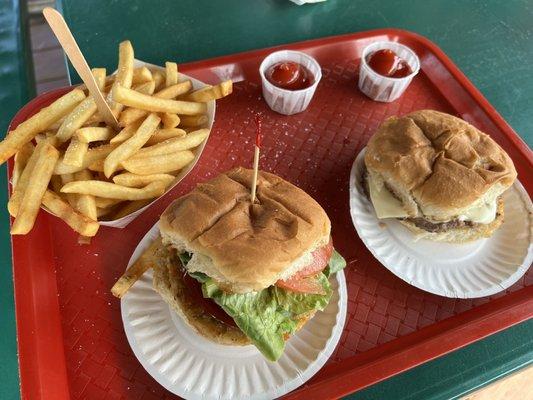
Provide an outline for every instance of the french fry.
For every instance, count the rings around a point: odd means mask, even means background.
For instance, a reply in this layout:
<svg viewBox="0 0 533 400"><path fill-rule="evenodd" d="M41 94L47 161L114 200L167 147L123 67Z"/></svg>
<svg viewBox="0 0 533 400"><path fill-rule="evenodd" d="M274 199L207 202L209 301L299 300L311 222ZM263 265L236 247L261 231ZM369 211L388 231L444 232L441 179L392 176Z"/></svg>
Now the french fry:
<svg viewBox="0 0 533 400"><path fill-rule="evenodd" d="M61 188L63 185L60 175L52 175L49 187L51 187L53 191L61 197L64 196L64 195L60 193Z"/></svg>
<svg viewBox="0 0 533 400"><path fill-rule="evenodd" d="M153 80L152 72L146 67L138 67L133 70L132 84L135 85L145 83Z"/></svg>
<svg viewBox="0 0 533 400"><path fill-rule="evenodd" d="M112 220L116 220L131 214L136 211L151 203L152 199L145 200L140 200L127 202L122 206L116 210L110 218Z"/></svg>
<svg viewBox="0 0 533 400"><path fill-rule="evenodd" d="M61 198L62 197L64 197L72 207L75 207L78 197L78 195L74 194L62 194ZM60 175L61 183L61 187L70 182L74 181L74 174L70 173L66 174L64 174Z"/></svg>
<svg viewBox="0 0 533 400"><path fill-rule="evenodd" d="M84 194L78 195L76 200L75 209L83 215L93 220L97 221L97 211L96 206L95 197L90 195ZM92 174L87 170L83 170L74 174L74 181L83 181L92 180Z"/></svg>
<svg viewBox="0 0 533 400"><path fill-rule="evenodd" d="M95 161L88 166L88 168L90 171L99 172L104 172L104 163L105 159L100 159Z"/></svg>
<svg viewBox="0 0 533 400"><path fill-rule="evenodd" d="M81 142L85 143L89 143L97 141L106 141L113 137L114 131L109 127L86 127L80 128L75 132L75 137Z"/></svg>
<svg viewBox="0 0 533 400"><path fill-rule="evenodd" d="M162 121L164 129L169 129L174 128L178 126L180 122L180 120L179 116L175 114L163 113L160 116Z"/></svg>
<svg viewBox="0 0 533 400"><path fill-rule="evenodd" d="M114 176L113 179L114 183L122 186L133 187L142 187L154 181L160 181L164 183L165 187L167 187L173 182L175 178L173 175L167 174L140 175L138 175L127 172Z"/></svg>
<svg viewBox="0 0 533 400"><path fill-rule="evenodd" d="M15 186L7 205L8 211L12 217L16 217L19 211L21 202L28 185L38 158L41 152L42 147L46 145L46 142L43 141L37 145L27 162L26 165L17 181L17 185Z"/></svg>
<svg viewBox="0 0 533 400"><path fill-rule="evenodd" d="M150 81L135 86L133 89L138 92L149 95L153 94L155 90L155 83L154 81Z"/></svg>
<svg viewBox="0 0 533 400"><path fill-rule="evenodd" d="M56 132L51 131L47 131L38 134L35 136L35 140L37 144L41 142L42 141L49 141L52 145L56 145L57 141L55 137Z"/></svg>
<svg viewBox="0 0 533 400"><path fill-rule="evenodd" d="M121 202L123 200L117 199L111 199L107 198L95 197L95 203L97 208L103 209L111 207Z"/></svg>
<svg viewBox="0 0 533 400"><path fill-rule="evenodd" d="M63 185L67 183L71 182L75 180L74 178L74 174L70 173L68 173L60 175L61 180Z"/></svg>
<svg viewBox="0 0 533 400"><path fill-rule="evenodd" d="M97 112L96 112L81 126L86 127L94 127L101 123L105 122L105 121L101 115Z"/></svg>
<svg viewBox="0 0 533 400"><path fill-rule="evenodd" d="M136 158L155 156L165 154L171 154L177 152L194 148L201 144L209 135L209 129L202 129L188 133L185 137L168 139L162 142L149 147L141 148L131 159L138 159Z"/></svg>
<svg viewBox="0 0 533 400"><path fill-rule="evenodd" d="M54 132L58 130L61 125L64 121L66 117L66 115L64 116L49 126L47 129Z"/></svg>
<svg viewBox="0 0 533 400"><path fill-rule="evenodd" d="M154 97L165 99L173 99L180 95L188 92L192 87L191 81L185 81L175 85L165 88L154 94ZM128 108L122 112L120 116L119 122L121 126L126 126L143 117L148 114L148 111L143 110L136 108Z"/></svg>
<svg viewBox="0 0 533 400"><path fill-rule="evenodd" d="M105 91L106 88L110 87L115 80L116 76L117 75L108 75L110 76L105 76L104 86L103 90L101 89L99 90ZM88 89L87 88L85 84L81 84L77 86L78 89L86 91ZM105 68L93 68L93 70L96 69L101 69L105 70ZM94 77L94 73L93 71L93 75Z"/></svg>
<svg viewBox="0 0 533 400"><path fill-rule="evenodd" d="M166 86L168 87L174 85L178 83L178 68L176 63L172 62L166 62L165 64L166 82Z"/></svg>
<svg viewBox="0 0 533 400"><path fill-rule="evenodd" d="M63 163L70 166L81 167L83 163L83 160L88 150L88 143L80 141L77 137L73 137L71 140L69 145L64 155L63 159Z"/></svg>
<svg viewBox="0 0 533 400"><path fill-rule="evenodd" d="M57 148L60 144L56 136L56 133L51 131L49 132L45 132L46 141L52 145L53 146Z"/></svg>
<svg viewBox="0 0 533 400"><path fill-rule="evenodd" d="M202 114L206 112L207 108L205 103L199 103L175 100L164 99L153 96L144 95L133 90L117 85L118 86L113 86L112 93L113 100L123 105L154 112L164 112L187 115L191 115Z"/></svg>
<svg viewBox="0 0 533 400"><path fill-rule="evenodd" d="M169 129L157 129L152 135L146 143L146 145L151 145L156 144L168 139L178 137L183 137L186 135L186 131L182 129L178 128L173 128ZM109 142L116 144L123 142L131 137L141 124L142 120L134 122L126 127L114 137Z"/></svg>
<svg viewBox="0 0 533 400"><path fill-rule="evenodd" d="M95 236L99 228L99 223L77 212L66 202L61 197L49 190L46 190L42 199L42 204L47 208L55 215L63 220L75 231L86 237L91 237Z"/></svg>
<svg viewBox="0 0 533 400"><path fill-rule="evenodd" d="M128 107L124 109L120 115L119 122L119 126L124 127L125 127L134 123L138 121L149 113L146 111L135 108Z"/></svg>
<svg viewBox="0 0 533 400"><path fill-rule="evenodd" d="M15 235L28 233L32 228L34 224L45 192L49 184L53 172L54 166L59 157L59 151L47 142L43 142L43 144L38 150L38 157L33 169L16 217L11 229L11 234Z"/></svg>
<svg viewBox="0 0 533 400"><path fill-rule="evenodd" d="M90 245L92 237L86 237L88 236L79 235L78 240L78 244L81 245Z"/></svg>
<svg viewBox="0 0 533 400"><path fill-rule="evenodd" d="M119 44L119 59L117 71L115 79L113 83L112 89L108 96L108 98L111 102L110 106L117 119L123 108L122 104L116 102L111 94L115 87L121 87L130 88L132 84L133 76L134 51L130 41L126 40Z"/></svg>
<svg viewBox="0 0 533 400"><path fill-rule="evenodd" d="M19 179L23 172L25 167L27 164L29 159L34 151L34 147L31 142L26 144L15 154L13 171L11 181L13 188L16 188Z"/></svg>
<svg viewBox="0 0 533 400"><path fill-rule="evenodd" d="M207 124L208 123L208 119L207 115L198 115L194 116L181 116L180 119L180 124L179 126L184 128L187 127L201 127Z"/></svg>
<svg viewBox="0 0 533 400"><path fill-rule="evenodd" d="M15 129L9 132L4 140L0 142L0 165L16 153L19 149L34 138L37 134L46 130L51 125L67 114L79 103L85 98L85 94L80 89L75 89L64 95L54 102L49 106L42 109L37 113L22 123Z"/></svg>
<svg viewBox="0 0 533 400"><path fill-rule="evenodd" d="M165 99L174 99L179 96L188 93L192 88L192 84L190 80L185 81L181 82L163 89L154 94L154 97Z"/></svg>
<svg viewBox="0 0 533 400"><path fill-rule="evenodd" d="M54 170L54 174L59 175L78 172L86 168L94 162L98 160L106 158L109 153L116 147L116 144L108 144L89 149L84 157L81 167L76 167L65 164L61 158L57 163Z"/></svg>
<svg viewBox="0 0 533 400"><path fill-rule="evenodd" d="M227 80L217 85L200 89L189 94L184 96L184 100L192 101L197 102L208 102L212 100L216 100L224 97L232 93L233 85L231 80Z"/></svg>
<svg viewBox="0 0 533 400"><path fill-rule="evenodd" d="M144 67L138 67L133 69L132 81L131 85L138 85L153 80L152 73L148 68ZM100 90L104 90L107 87L111 87L114 82L115 82L117 75L113 74L114 75L105 76L103 86ZM84 90L88 88L83 84L77 88ZM103 68L94 68L93 71L99 69L106 70Z"/></svg>
<svg viewBox="0 0 533 400"><path fill-rule="evenodd" d="M71 137L77 129L81 128L84 123L96 112L97 108L95 101L92 97L88 97L80 103L74 109L65 119L57 132L56 137L59 143L63 143L70 139Z"/></svg>
<svg viewBox="0 0 533 400"><path fill-rule="evenodd" d="M156 114L150 114L144 121L133 135L133 136L122 143L107 156L104 162L104 174L109 178L115 171L121 162L129 158L143 146L154 132L159 124L161 120Z"/></svg>
<svg viewBox="0 0 533 400"><path fill-rule="evenodd" d="M97 83L98 87L100 91L104 91L105 86L106 82L106 69L104 68L93 68L91 71Z"/></svg>
<svg viewBox="0 0 533 400"><path fill-rule="evenodd" d="M112 287L111 291L114 296L121 299L133 285L148 269L152 268L157 249L162 246L160 238L157 238L150 246L140 257L134 264L129 267L126 271Z"/></svg>
<svg viewBox="0 0 533 400"><path fill-rule="evenodd" d="M37 144L38 144L42 141L46 141L47 139L47 137L45 133L44 132L36 135L34 139Z"/></svg>
<svg viewBox="0 0 533 400"><path fill-rule="evenodd" d="M64 185L61 191L65 193L89 194L98 197L126 200L139 200L152 198L161 196L164 192L164 185L160 182L153 182L142 188L131 188L118 185L113 183L93 180L89 181L82 181L72 182Z"/></svg>
<svg viewBox="0 0 533 400"><path fill-rule="evenodd" d="M186 136L186 132L182 129L176 128L170 129L159 129L155 131L155 132L146 143L146 145L150 146L164 141L171 138L175 138L182 137Z"/></svg>
<svg viewBox="0 0 533 400"><path fill-rule="evenodd" d="M134 70L133 66L134 56L134 52L133 47L130 41L126 40L119 44L119 59L118 63L117 72L115 78L114 84L118 84L124 87L131 87L133 79Z"/></svg>
<svg viewBox="0 0 533 400"><path fill-rule="evenodd" d="M144 120L140 119L139 119L127 125L116 135L112 138L110 139L110 143L114 143L116 144L121 143L133 136L133 135L138 129ZM130 109L126 109L123 113L124 114Z"/></svg>
<svg viewBox="0 0 533 400"><path fill-rule="evenodd" d="M164 85L166 81L165 74L158 70L154 70L153 72L152 70L152 75L155 85L155 90L157 90L161 89Z"/></svg>
<svg viewBox="0 0 533 400"><path fill-rule="evenodd" d="M82 126L82 128L100 127L101 125L101 123L93 123L87 124L89 123L84 123Z"/></svg>
<svg viewBox="0 0 533 400"><path fill-rule="evenodd" d="M123 167L129 172L140 175L146 175L163 173L167 173L179 170L190 163L194 158L194 154L190 151L187 150L176 153L147 157L139 157L131 158L122 162Z"/></svg>

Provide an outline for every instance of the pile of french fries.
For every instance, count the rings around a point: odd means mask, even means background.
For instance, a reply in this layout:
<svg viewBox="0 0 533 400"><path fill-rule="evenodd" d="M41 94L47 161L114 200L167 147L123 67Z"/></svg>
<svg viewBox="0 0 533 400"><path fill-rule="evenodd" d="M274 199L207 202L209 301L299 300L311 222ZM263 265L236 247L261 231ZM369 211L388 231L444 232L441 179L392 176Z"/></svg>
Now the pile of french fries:
<svg viewBox="0 0 533 400"><path fill-rule="evenodd" d="M96 103L83 84L67 93L8 133L0 145L0 164L14 156L12 179L13 192L8 203L9 214L15 218L10 232L15 235L28 233L32 229L41 205L63 220L80 235L80 241L85 242L97 233L100 220L115 220L136 211L164 193L174 181L177 174L195 158L193 151L208 137L207 102L227 96L232 92L232 81L226 81L194 91L191 81L179 75L176 62L165 63L165 72L144 67L134 68L134 50L129 40L119 44L118 70L115 75L106 76L106 69L93 68L93 75L119 123L119 131L107 126L97 109Z"/></svg>

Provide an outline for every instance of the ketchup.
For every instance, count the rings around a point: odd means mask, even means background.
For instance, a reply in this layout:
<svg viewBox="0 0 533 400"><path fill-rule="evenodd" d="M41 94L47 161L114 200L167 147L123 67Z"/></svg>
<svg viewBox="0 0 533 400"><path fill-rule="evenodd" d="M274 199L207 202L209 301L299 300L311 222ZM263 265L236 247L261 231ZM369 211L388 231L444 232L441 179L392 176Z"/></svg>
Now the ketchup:
<svg viewBox="0 0 533 400"><path fill-rule="evenodd" d="M236 327L234 320L217 304L211 299L203 297L201 285L197 280L191 277L184 271L179 272L184 274L183 281L190 301L192 301L195 306L201 307L204 312L229 326Z"/></svg>
<svg viewBox="0 0 533 400"><path fill-rule="evenodd" d="M395 78L402 78L411 74L412 70L407 62L399 57L397 55L394 51L387 49L383 49L374 52L369 55L366 60L369 66L377 73L383 76Z"/></svg>
<svg viewBox="0 0 533 400"><path fill-rule="evenodd" d="M310 71L304 66L294 62L288 61L283 61L272 65L266 70L266 77L270 83L281 88L291 90L299 90L307 88L313 85L314 81L314 77Z"/></svg>

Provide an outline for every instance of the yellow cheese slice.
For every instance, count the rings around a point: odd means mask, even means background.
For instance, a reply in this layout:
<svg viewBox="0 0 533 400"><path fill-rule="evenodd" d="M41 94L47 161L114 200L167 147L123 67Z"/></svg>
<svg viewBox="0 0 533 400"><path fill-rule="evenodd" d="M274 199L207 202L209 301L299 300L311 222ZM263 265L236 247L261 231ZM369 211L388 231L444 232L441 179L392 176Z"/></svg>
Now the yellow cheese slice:
<svg viewBox="0 0 533 400"><path fill-rule="evenodd" d="M459 216L459 219L464 221L466 220L471 221L477 223L487 224L491 222L495 219L496 215L497 207L497 201L494 201L490 203L484 203L477 207L471 209L462 215Z"/></svg>
<svg viewBox="0 0 533 400"><path fill-rule="evenodd" d="M368 179L370 195L377 217L381 219L386 218L401 218L410 216L403 207L401 202L393 196L390 192L383 184L381 188L378 188L374 180L370 176Z"/></svg>
<svg viewBox="0 0 533 400"><path fill-rule="evenodd" d="M381 219L386 218L400 218L409 217L401 202L393 196L391 192L383 185L379 188L370 176L368 180L370 195L377 217ZM487 224L493 221L496 216L497 206L497 202L494 201L490 203L484 203L477 207L471 209L457 218L463 221L471 221L477 223Z"/></svg>

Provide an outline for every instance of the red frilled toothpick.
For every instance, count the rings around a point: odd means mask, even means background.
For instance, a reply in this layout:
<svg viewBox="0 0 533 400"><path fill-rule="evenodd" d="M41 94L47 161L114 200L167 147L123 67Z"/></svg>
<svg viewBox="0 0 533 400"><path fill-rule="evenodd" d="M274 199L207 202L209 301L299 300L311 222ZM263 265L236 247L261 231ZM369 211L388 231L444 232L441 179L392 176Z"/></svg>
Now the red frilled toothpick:
<svg viewBox="0 0 533 400"><path fill-rule="evenodd" d="M255 116L256 129L255 152L254 151L253 179L251 189L251 203L253 204L256 199L256 191L258 174L260 151L261 143L262 139L261 130L261 119L259 115Z"/></svg>

